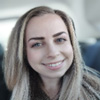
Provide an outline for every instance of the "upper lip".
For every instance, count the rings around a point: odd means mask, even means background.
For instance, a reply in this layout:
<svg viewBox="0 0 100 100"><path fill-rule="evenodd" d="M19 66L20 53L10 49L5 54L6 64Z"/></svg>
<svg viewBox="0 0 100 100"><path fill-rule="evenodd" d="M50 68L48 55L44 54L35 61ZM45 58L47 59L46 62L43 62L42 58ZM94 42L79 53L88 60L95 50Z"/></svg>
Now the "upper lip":
<svg viewBox="0 0 100 100"><path fill-rule="evenodd" d="M47 63L41 63L44 65L54 64L65 61L63 60L61 60L59 61Z"/></svg>

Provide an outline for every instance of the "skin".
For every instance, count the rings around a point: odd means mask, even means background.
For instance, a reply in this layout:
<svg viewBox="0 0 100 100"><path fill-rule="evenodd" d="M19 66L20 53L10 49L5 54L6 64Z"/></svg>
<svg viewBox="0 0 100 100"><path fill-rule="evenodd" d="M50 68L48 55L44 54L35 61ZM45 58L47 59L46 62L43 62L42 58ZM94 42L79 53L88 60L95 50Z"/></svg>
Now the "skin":
<svg viewBox="0 0 100 100"><path fill-rule="evenodd" d="M71 43L69 37L67 27L66 27L64 22L63 21L58 15L54 14L46 14L44 15L32 18L28 23L27 27L26 28L25 40L26 42L26 48L27 58L29 63L34 70L39 73L39 74L42 79L44 84L44 88L48 91L48 95L53 97L54 94L56 94L59 88L59 81L60 79L70 67L72 63L73 59L73 51ZM51 65L52 63L54 67L51 67ZM57 64L59 65L54 65Z"/></svg>

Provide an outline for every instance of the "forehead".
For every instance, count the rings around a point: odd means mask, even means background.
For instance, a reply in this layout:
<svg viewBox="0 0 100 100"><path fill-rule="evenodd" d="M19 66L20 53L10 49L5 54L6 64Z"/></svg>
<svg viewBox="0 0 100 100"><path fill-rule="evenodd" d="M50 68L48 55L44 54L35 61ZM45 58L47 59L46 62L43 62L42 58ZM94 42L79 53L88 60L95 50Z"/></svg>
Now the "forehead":
<svg viewBox="0 0 100 100"><path fill-rule="evenodd" d="M61 31L66 31L67 33L67 28L64 22L61 18L61 17L55 14L46 14L44 15L31 18L27 25L26 30L26 35L29 35L27 36L32 35L37 36L41 34L42 35L47 33L51 33L49 34L53 33L52 34L57 33Z"/></svg>

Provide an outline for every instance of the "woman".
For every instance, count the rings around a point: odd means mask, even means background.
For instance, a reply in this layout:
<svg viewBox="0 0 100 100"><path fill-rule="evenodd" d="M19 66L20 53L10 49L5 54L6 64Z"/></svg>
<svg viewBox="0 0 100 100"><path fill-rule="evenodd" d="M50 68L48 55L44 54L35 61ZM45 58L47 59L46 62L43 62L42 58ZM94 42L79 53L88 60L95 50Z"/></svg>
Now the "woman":
<svg viewBox="0 0 100 100"><path fill-rule="evenodd" d="M37 7L32 9L26 13L19 19L14 28L10 37L8 45L8 49L6 53L5 60L5 67L4 71L6 83L8 87L12 92L11 100L99 100L100 98L100 83L99 74L95 71L85 66L81 56L79 47L75 33L75 30L74 25L71 18L63 12L58 10L54 10L48 7L40 6L42 7Z"/></svg>

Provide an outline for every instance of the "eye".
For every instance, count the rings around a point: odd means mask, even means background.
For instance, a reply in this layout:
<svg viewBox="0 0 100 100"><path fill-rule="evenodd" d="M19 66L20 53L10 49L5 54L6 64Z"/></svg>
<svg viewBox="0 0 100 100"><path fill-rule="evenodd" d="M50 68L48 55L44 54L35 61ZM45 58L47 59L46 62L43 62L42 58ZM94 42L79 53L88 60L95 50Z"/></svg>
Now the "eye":
<svg viewBox="0 0 100 100"><path fill-rule="evenodd" d="M42 46L44 44L40 43L36 43L32 45L33 49L34 47L38 47L37 48Z"/></svg>
<svg viewBox="0 0 100 100"><path fill-rule="evenodd" d="M63 38L59 38L55 40L57 41L56 42L58 43L62 43L67 40Z"/></svg>

